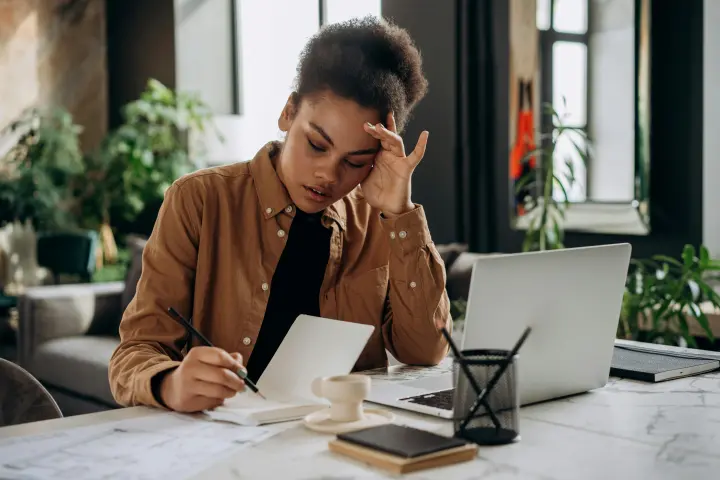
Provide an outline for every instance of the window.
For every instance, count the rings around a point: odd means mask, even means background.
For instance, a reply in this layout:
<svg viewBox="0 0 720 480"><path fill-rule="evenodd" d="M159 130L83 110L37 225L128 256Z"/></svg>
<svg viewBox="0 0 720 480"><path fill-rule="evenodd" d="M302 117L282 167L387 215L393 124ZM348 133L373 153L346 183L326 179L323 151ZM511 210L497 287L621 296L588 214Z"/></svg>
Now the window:
<svg viewBox="0 0 720 480"><path fill-rule="evenodd" d="M362 17L369 15L381 16L381 0L325 0L320 2L325 6L324 11L323 20L325 24L335 23L348 20L353 18Z"/></svg>
<svg viewBox="0 0 720 480"><path fill-rule="evenodd" d="M588 44L589 0L537 0L537 8L536 23L539 31L540 61L541 104L551 103L560 116L565 125L588 130ZM574 144L582 149L586 148L580 135L567 135L557 143L554 161L557 169L561 171L572 168L575 179L573 186L565 185L570 201L577 202L585 201L587 197L587 172ZM561 196L561 188L555 187L555 196Z"/></svg>
<svg viewBox="0 0 720 480"><path fill-rule="evenodd" d="M215 121L225 138L224 144L210 144L209 164L217 164L251 159L262 145L268 141L282 138L277 125L278 117L292 90L299 54L308 40L322 25L370 15L380 16L381 0L231 0L234 19L234 32L235 110L232 115L219 116Z"/></svg>

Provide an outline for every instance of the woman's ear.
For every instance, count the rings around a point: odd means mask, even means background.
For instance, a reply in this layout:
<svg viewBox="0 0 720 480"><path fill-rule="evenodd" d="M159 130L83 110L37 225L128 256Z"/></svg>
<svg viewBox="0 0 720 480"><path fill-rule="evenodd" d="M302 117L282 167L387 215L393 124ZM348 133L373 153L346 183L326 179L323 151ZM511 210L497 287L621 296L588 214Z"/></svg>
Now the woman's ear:
<svg viewBox="0 0 720 480"><path fill-rule="evenodd" d="M294 92L290 94L278 120L278 126L281 131L287 133L289 130L296 113L297 109L296 102L296 95L298 95Z"/></svg>

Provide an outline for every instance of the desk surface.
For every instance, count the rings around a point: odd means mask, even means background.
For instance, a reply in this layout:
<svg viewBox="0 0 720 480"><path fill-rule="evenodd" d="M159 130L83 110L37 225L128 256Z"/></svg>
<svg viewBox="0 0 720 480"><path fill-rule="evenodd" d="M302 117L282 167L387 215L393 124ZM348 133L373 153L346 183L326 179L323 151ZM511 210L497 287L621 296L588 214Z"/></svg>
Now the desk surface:
<svg viewBox="0 0 720 480"><path fill-rule="evenodd" d="M648 384L613 378L604 388L568 398L521 408L521 441L507 447L481 447L477 461L407 475L402 478L507 480L511 479L552 480L587 480L717 478L720 471L720 373L715 373L656 384ZM364 479L393 477L329 453L326 444L333 437L309 431L296 421L270 427L280 431L276 435L206 470L199 478L228 479L246 478L321 479ZM0 429L0 438L38 433L128 418L157 414L157 410L146 408L129 408ZM446 434L451 434L451 425L446 421L394 409L398 422ZM394 367L389 375L399 377L405 369Z"/></svg>

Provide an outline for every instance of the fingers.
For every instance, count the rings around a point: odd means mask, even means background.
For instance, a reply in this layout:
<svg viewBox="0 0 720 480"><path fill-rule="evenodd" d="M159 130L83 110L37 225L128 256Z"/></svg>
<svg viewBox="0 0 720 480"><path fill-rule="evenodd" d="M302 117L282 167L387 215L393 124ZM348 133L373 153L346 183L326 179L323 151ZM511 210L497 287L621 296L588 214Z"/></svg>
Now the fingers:
<svg viewBox="0 0 720 480"><path fill-rule="evenodd" d="M424 156L426 150L429 133L428 131L423 131L420 136L415 148L408 158L410 158L413 164L416 165L421 161Z"/></svg>
<svg viewBox="0 0 720 480"><path fill-rule="evenodd" d="M393 112L389 112L387 117L387 121L386 122L388 130L392 132L397 134L397 128Z"/></svg>
<svg viewBox="0 0 720 480"><path fill-rule="evenodd" d="M237 375L237 369L232 370L225 368L199 363L192 373L192 379L200 381L220 385L231 390L235 393L244 389L245 385L243 380Z"/></svg>
<svg viewBox="0 0 720 480"><path fill-rule="evenodd" d="M231 355L231 357L238 363L242 365L243 365L243 358L241 354L237 352L233 352L229 354Z"/></svg>
<svg viewBox="0 0 720 480"><path fill-rule="evenodd" d="M206 347L196 347L190 350L190 355L194 355L198 361L206 364L229 369L235 371L242 366L242 362L238 360L226 351L222 349L214 347Z"/></svg>
<svg viewBox="0 0 720 480"><path fill-rule="evenodd" d="M193 394L215 400L219 400L221 401L235 396L237 392L234 390L226 386L215 383L207 382L200 380L196 380L193 389Z"/></svg>
<svg viewBox="0 0 720 480"><path fill-rule="evenodd" d="M401 157L405 157L404 146L401 136L389 130L380 123L373 125L369 123L364 124L365 131L375 138L381 141L382 148L389 151L395 155Z"/></svg>

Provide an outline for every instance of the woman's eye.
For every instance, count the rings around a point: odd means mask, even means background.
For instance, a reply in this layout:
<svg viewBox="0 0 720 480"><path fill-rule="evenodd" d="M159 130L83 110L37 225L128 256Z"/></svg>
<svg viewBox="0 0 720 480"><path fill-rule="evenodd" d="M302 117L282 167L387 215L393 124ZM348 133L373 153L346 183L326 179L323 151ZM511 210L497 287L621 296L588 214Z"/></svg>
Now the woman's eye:
<svg viewBox="0 0 720 480"><path fill-rule="evenodd" d="M309 138L308 140L308 143L313 150L320 152L324 152L325 150L324 148L320 147L312 142Z"/></svg>
<svg viewBox="0 0 720 480"><path fill-rule="evenodd" d="M363 167L365 165L360 164L356 164L351 162L346 159L345 162L352 168L358 168L358 169Z"/></svg>

